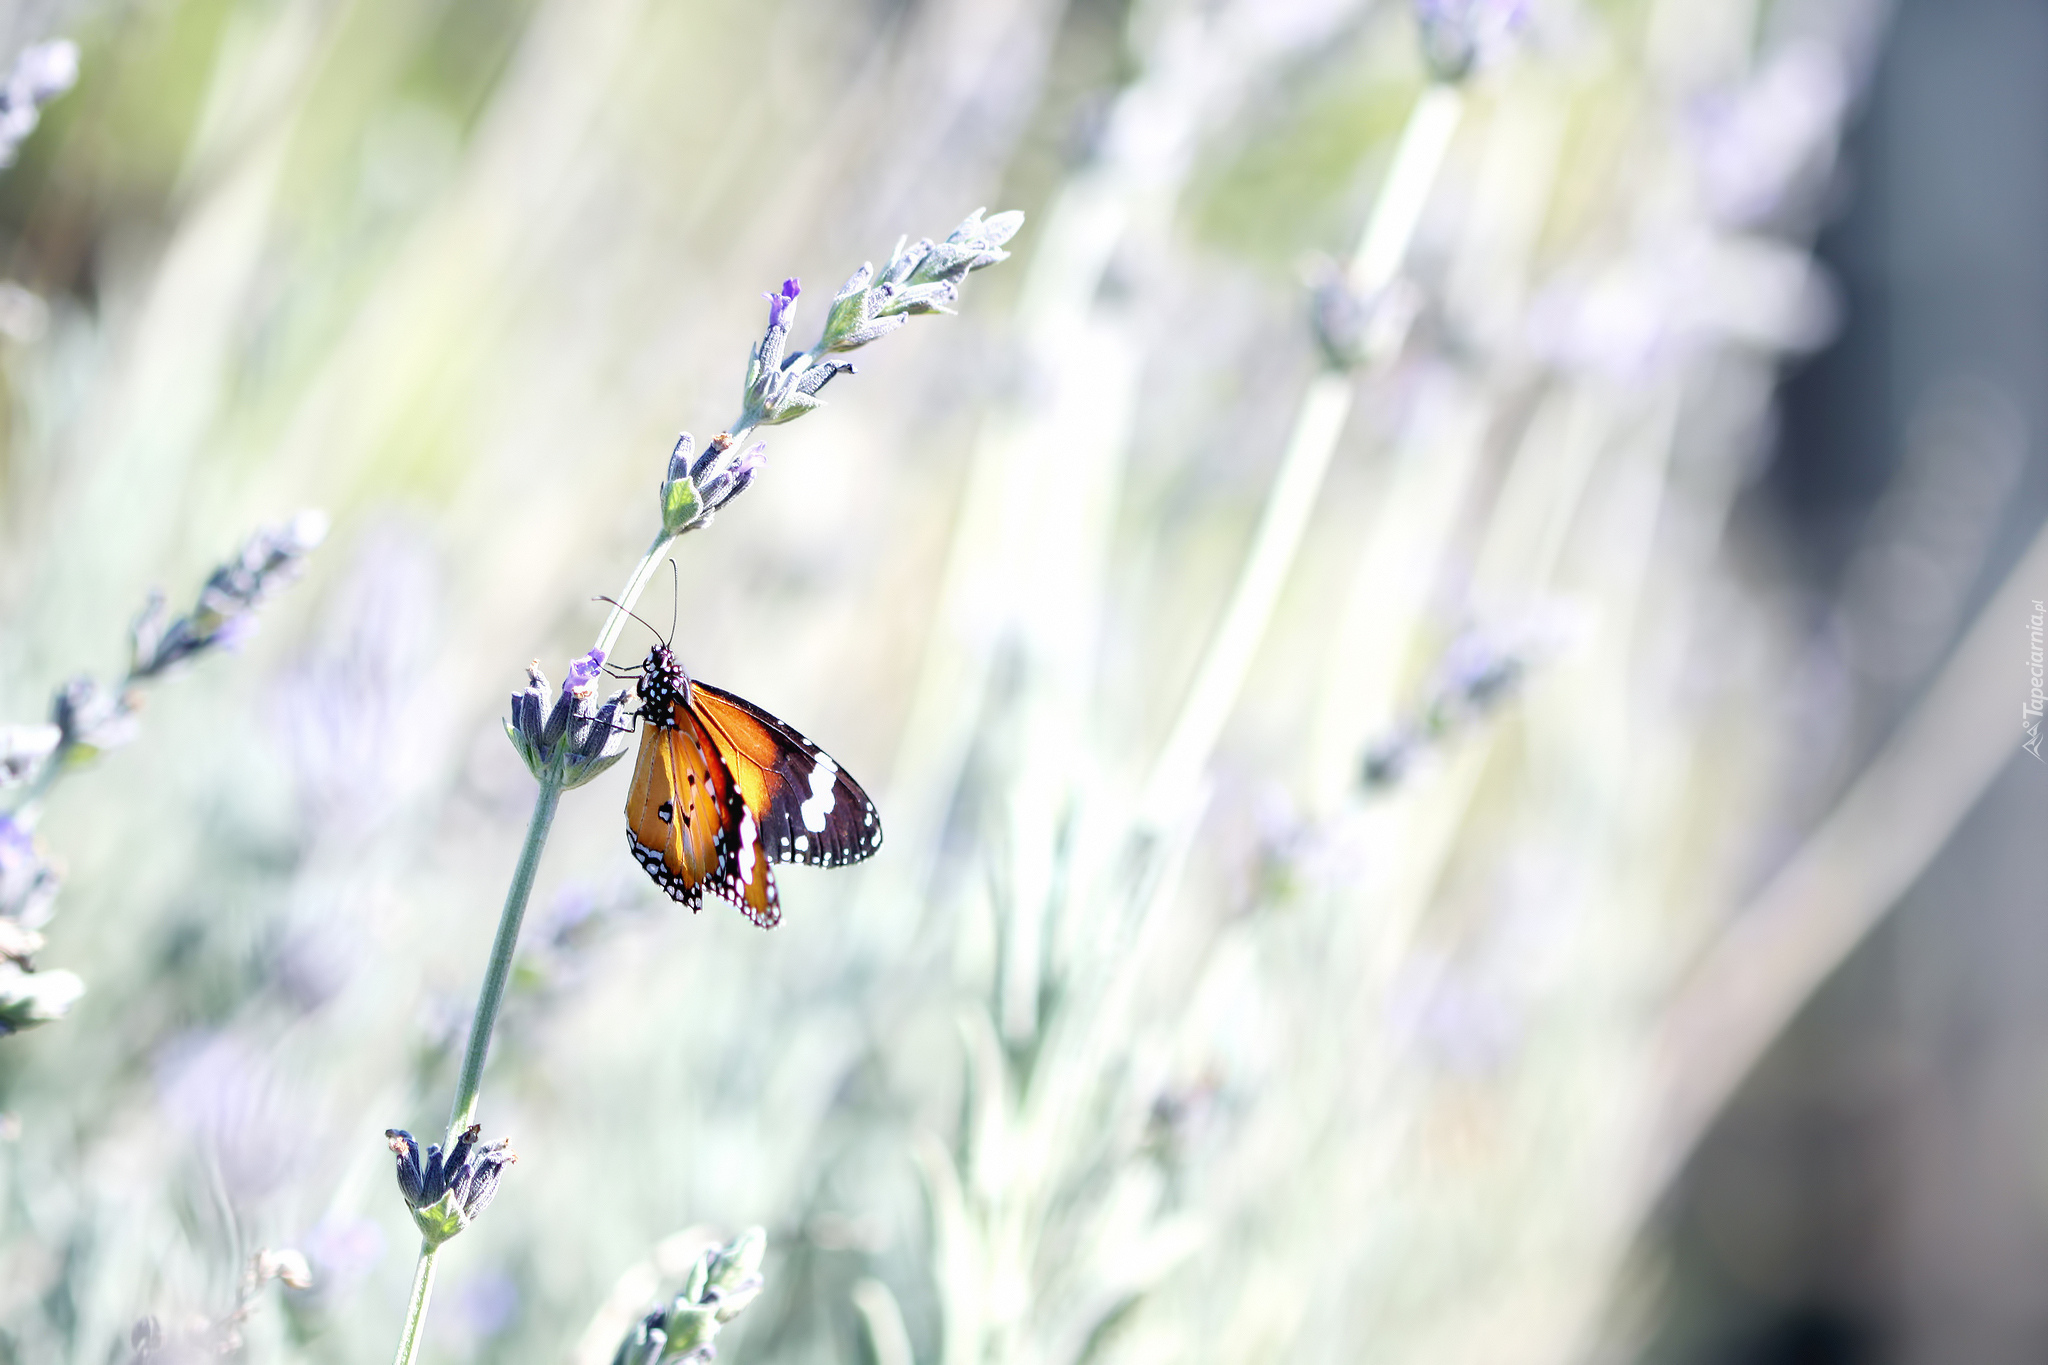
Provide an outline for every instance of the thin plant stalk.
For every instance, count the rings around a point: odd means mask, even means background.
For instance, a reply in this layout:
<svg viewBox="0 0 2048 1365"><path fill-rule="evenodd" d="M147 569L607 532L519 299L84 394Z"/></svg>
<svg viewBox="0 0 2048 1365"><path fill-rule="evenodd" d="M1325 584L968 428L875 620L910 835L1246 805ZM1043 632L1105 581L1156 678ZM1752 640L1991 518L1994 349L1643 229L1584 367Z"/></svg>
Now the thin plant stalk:
<svg viewBox="0 0 2048 1365"><path fill-rule="evenodd" d="M445 1143L451 1149L458 1135L473 1121L492 1032L511 971L518 937L540 859L552 825L563 788L560 777L551 775L540 780L527 833L499 921L485 977L479 993Z"/></svg>
<svg viewBox="0 0 2048 1365"><path fill-rule="evenodd" d="M754 354L741 416L706 453L723 454L759 425L789 421L821 405L816 391L852 365L820 357L848 352L902 324L900 313L942 311L967 273L1008 257L1001 247L1023 222L1016 212L983 222L979 209L944 244L947 254L932 262L933 243L924 240L908 255L900 243L889 264L890 277L871 288L873 266L865 266L834 300L835 311L813 350L784 357L789 308L801 291L793 277L771 301L768 332ZM532 816L501 914L473 1017L443 1150L455 1153L459 1138L474 1122L490 1042L511 970L530 893L563 791L596 774L572 770L572 757L526 747L553 744L521 730L513 736L538 781ZM712 515L747 486L758 449L740 457L742 465L710 470L711 484L700 490L689 471L687 433L671 455L670 475L662 486L662 525L616 599L585 666L595 670L613 650L634 607L677 538L708 523ZM420 1203L417 1187L407 1197L424 1235L411 1301L396 1360L401 1365L413 1360L427 1307L437 1247L456 1232L473 1212L458 1213L452 1227L436 1236L432 1206ZM418 1163L411 1135L394 1133L405 1145ZM568 703L574 673L557 705ZM619 731L615 729L603 733L603 749ZM536 670L533 685L545 690ZM603 754L606 765L620 754ZM917 274L931 263L932 275Z"/></svg>
<svg viewBox="0 0 2048 1365"><path fill-rule="evenodd" d="M563 786L560 776L552 775L540 779L526 835L500 917L485 975L479 993L444 1146L452 1149L460 1132L473 1121L492 1032L510 974L517 942L539 863L557 811ZM430 1298L438 1247L423 1239L394 1365L411 1365L417 1354Z"/></svg>
<svg viewBox="0 0 2048 1365"><path fill-rule="evenodd" d="M1151 774L1140 807L1154 823L1185 815L1189 798L1235 702L1299 548L1333 454L1354 402L1355 384L1347 374L1332 371L1318 375L1302 399L1281 465L1229 603ZM1456 86L1438 82L1426 88L1411 111L1384 184L1346 269L1350 287L1367 298L1390 285L1400 268L1463 112L1465 98Z"/></svg>
<svg viewBox="0 0 2048 1365"><path fill-rule="evenodd" d="M671 534L664 530L656 535L619 594L593 648L608 658L612 655L619 637L637 602L653 578L658 567L682 533ZM743 421L721 434L724 441L736 445L757 428Z"/></svg>
<svg viewBox="0 0 2048 1365"><path fill-rule="evenodd" d="M634 606L652 578L656 568L678 538L664 533L657 535L623 588L598 637L595 647L609 659Z"/></svg>
<svg viewBox="0 0 2048 1365"><path fill-rule="evenodd" d="M438 1248L423 1240L413 1282L408 1308L394 1365L411 1365L417 1355L433 1284Z"/></svg>

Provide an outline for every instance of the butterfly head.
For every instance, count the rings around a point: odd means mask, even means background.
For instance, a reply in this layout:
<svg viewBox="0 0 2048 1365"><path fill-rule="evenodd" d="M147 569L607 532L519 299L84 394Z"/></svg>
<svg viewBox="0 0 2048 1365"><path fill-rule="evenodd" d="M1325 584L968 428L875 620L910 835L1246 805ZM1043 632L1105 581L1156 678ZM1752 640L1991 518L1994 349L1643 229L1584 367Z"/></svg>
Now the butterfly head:
<svg viewBox="0 0 2048 1365"><path fill-rule="evenodd" d="M671 649L666 644L657 644L652 647L643 663L638 689L643 705L643 713L655 719L657 724L665 722L677 705L688 706L690 699L690 680Z"/></svg>

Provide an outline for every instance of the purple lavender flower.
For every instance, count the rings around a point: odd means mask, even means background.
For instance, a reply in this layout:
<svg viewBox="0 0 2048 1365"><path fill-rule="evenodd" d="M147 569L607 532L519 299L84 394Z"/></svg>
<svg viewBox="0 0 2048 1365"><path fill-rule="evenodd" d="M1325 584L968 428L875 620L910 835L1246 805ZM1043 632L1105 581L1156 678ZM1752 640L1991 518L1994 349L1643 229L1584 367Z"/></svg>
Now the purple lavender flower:
<svg viewBox="0 0 2048 1365"><path fill-rule="evenodd" d="M282 527L263 527L245 543L236 556L213 571L202 591L193 612L171 621L161 594L154 595L132 627L133 647L130 680L137 681L155 677L176 665L210 649L234 647L246 639L253 628L253 612L279 588L301 576L309 553L326 537L327 519L319 512L304 512Z"/></svg>
<svg viewBox="0 0 2048 1365"><path fill-rule="evenodd" d="M72 972L60 970L29 971L12 962L0 962L0 1037L62 1018L85 991L83 981Z"/></svg>
<svg viewBox="0 0 2048 1365"><path fill-rule="evenodd" d="M445 1154L439 1144L428 1145L424 1154L411 1134L403 1130L386 1130L387 1145L396 1158L396 1175L402 1195L424 1237L435 1246L462 1232L492 1201L505 1169L518 1160L505 1137L479 1148L480 1125L470 1125Z"/></svg>
<svg viewBox="0 0 2048 1365"><path fill-rule="evenodd" d="M1023 215L1013 210L984 219L978 208L942 243L921 239L911 246L900 240L886 267L878 273L870 262L861 266L833 297L819 341L810 350L785 357L785 340L798 281L786 281L780 294L770 295L770 325L751 358L743 387L743 412L734 432L791 421L823 404L817 394L837 375L851 372L852 366L825 357L854 350L902 326L908 315L950 312L966 275L1009 258L1002 245L1022 227Z"/></svg>
<svg viewBox="0 0 2048 1365"><path fill-rule="evenodd" d="M664 535L676 536L707 526L718 512L744 491L765 461L765 443L758 442L741 452L731 433L722 433L692 462L693 439L688 432L681 434L671 457L668 474L661 490Z"/></svg>
<svg viewBox="0 0 2048 1365"><path fill-rule="evenodd" d="M53 903L61 882L61 874L45 855L31 828L17 815L0 813L0 916L28 930L39 928L48 921Z"/></svg>
<svg viewBox="0 0 2048 1365"><path fill-rule="evenodd" d="M562 695L566 697L573 693L585 691L600 674L606 657L603 651L594 649L572 662L562 686Z"/></svg>
<svg viewBox="0 0 2048 1365"><path fill-rule="evenodd" d="M64 684L53 699L51 718L61 735L55 762L77 764L130 742L140 730L128 690L113 691L89 676L82 675Z"/></svg>
<svg viewBox="0 0 2048 1365"><path fill-rule="evenodd" d="M511 696L511 717L504 722L507 734L536 779L552 774L567 790L585 784L617 762L628 746L631 726L623 713L627 695L622 688L600 704L591 693L588 684L597 677L605 656L596 649L574 661L563 687L551 699L547 681L537 662L529 666L527 687Z"/></svg>
<svg viewBox="0 0 2048 1365"><path fill-rule="evenodd" d="M20 53L4 85L0 85L0 168L13 164L21 143L32 133L39 121L41 106L73 87L78 75L78 50L71 41L60 39L29 46Z"/></svg>
<svg viewBox="0 0 2048 1365"><path fill-rule="evenodd" d="M1426 749L1443 744L1497 710L1519 690L1533 659L1546 652L1536 633L1526 628L1511 639L1468 633L1455 640L1442 659L1430 693L1419 713L1402 722L1369 746L1363 760L1362 779L1367 789L1385 789L1399 784Z"/></svg>
<svg viewBox="0 0 2048 1365"><path fill-rule="evenodd" d="M1436 80L1455 83L1466 79L1479 64L1488 59L1527 18L1529 0L1413 0L1424 60Z"/></svg>
<svg viewBox="0 0 2048 1365"><path fill-rule="evenodd" d="M12 786L36 776L43 768L54 753L63 735L58 726L45 724L0 726L0 788Z"/></svg>
<svg viewBox="0 0 2048 1365"><path fill-rule="evenodd" d="M770 301L769 327L786 329L789 325L789 318L795 301L801 292L799 279L793 277L785 280L778 293L764 293L763 297Z"/></svg>

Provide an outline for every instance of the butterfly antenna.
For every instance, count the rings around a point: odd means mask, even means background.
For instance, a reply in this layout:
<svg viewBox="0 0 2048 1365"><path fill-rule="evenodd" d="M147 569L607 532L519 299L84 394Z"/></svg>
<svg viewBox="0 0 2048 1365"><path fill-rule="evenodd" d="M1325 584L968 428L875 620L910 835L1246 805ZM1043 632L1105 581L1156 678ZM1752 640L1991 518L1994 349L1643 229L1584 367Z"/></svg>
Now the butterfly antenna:
<svg viewBox="0 0 2048 1365"><path fill-rule="evenodd" d="M672 623L668 641L672 643L677 625L679 607L679 573L676 561L671 557L668 561L672 578Z"/></svg>
<svg viewBox="0 0 2048 1365"><path fill-rule="evenodd" d="M608 595L598 595L591 600L605 602L624 612L630 617L659 637L659 632L636 613Z"/></svg>

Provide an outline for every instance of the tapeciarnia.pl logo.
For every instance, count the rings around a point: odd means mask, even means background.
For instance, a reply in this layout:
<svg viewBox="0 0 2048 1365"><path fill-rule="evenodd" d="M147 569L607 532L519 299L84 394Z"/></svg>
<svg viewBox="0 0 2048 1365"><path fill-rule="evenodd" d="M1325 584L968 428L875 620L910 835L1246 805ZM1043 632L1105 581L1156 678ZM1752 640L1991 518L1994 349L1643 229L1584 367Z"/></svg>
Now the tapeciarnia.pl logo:
<svg viewBox="0 0 2048 1365"><path fill-rule="evenodd" d="M2022 721L2027 737L2022 748L2040 761L2041 724L2044 708L2044 667L2044 617L2048 617L2043 600L2033 600L2033 612L2030 622L2030 664L2031 686L2029 698L2023 707Z"/></svg>

